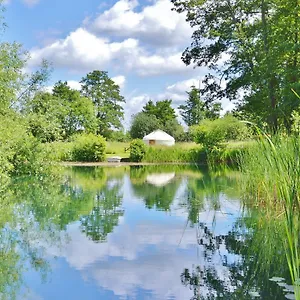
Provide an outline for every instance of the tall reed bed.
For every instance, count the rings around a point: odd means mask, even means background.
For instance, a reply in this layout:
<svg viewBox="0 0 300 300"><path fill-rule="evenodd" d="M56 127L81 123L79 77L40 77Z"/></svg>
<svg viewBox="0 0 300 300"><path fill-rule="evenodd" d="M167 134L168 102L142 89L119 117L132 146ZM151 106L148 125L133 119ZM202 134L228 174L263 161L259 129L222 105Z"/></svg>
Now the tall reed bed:
<svg viewBox="0 0 300 300"><path fill-rule="evenodd" d="M259 142L255 145L243 153L240 157L240 166L243 176L242 184L244 188L247 203L257 206L265 206L266 210L270 212L273 217L284 216L284 221L285 232L284 243L287 261L289 268L292 282L295 286L296 299L300 299L299 282L300 271L299 264L300 253L299 242L300 204L300 141L299 137L286 137L278 136L271 139L263 133Z"/></svg>

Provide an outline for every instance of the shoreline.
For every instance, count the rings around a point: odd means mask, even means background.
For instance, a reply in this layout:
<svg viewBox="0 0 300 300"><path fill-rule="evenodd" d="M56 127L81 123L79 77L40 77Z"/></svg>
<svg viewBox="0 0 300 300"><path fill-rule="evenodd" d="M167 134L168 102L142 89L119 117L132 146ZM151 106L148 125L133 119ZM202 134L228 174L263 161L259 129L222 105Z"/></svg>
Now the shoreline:
<svg viewBox="0 0 300 300"><path fill-rule="evenodd" d="M59 165L64 166L83 166L81 167L90 166L95 166L110 167L129 166L138 166L157 165L202 165L198 163L178 162L158 162L154 163L140 162L94 162L60 162Z"/></svg>

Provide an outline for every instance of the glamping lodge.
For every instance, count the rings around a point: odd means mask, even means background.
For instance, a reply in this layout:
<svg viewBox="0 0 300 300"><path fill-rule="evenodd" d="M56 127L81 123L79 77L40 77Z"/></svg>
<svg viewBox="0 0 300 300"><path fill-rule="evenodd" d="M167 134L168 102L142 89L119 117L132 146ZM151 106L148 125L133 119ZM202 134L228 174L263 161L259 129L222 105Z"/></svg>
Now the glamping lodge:
<svg viewBox="0 0 300 300"><path fill-rule="evenodd" d="M143 138L144 143L148 145L158 145L169 146L173 146L175 143L175 139L171 136L165 132L161 130L156 130L151 133L147 135Z"/></svg>

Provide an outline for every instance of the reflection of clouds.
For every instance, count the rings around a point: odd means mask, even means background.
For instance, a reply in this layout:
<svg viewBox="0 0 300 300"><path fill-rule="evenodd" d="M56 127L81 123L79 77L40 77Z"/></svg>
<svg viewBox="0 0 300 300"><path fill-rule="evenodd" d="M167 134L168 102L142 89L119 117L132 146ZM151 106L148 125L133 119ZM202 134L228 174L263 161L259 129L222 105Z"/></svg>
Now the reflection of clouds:
<svg viewBox="0 0 300 300"><path fill-rule="evenodd" d="M72 268L79 270L84 281L94 282L101 288L112 291L115 295L123 297L127 296L132 300L139 288L149 292L149 299L190 299L193 295L193 291L182 285L180 276L186 267L190 270L199 265L203 271L208 268L213 268L220 279L226 282L229 291L235 289L230 284L230 274L228 268L223 265L223 260L225 254L229 262L237 261L239 258L227 252L224 244L220 245L219 251L211 254L210 260L204 259L204 247L197 245L197 235L203 232L187 226L187 209L184 205L183 199L188 180L183 179L176 192L170 211L166 213L145 209L143 201L135 197L132 191L129 176L125 175L122 189L123 195L123 207L125 207L125 215L119 219L119 226L115 227L114 232L108 234L106 243L95 243L86 237L80 230L78 222L68 226L67 232L70 239L61 249L54 248L48 249L49 254L60 256L64 258ZM200 221L211 225L215 219L214 234L227 234L239 213L240 206L237 201L230 201L222 194L218 194L219 204L217 212L213 211L209 205L210 199L207 199L206 210L200 213ZM204 296L208 294L208 286L203 286L200 293Z"/></svg>
<svg viewBox="0 0 300 300"><path fill-rule="evenodd" d="M181 284L180 274L182 273L183 269L182 255L175 253L171 254L166 252L158 255L154 254L152 255L142 256L133 261L129 261L105 262L98 266L96 265L92 266L89 272L91 277L99 283L106 289L112 290L117 295L128 295L133 296L135 287L142 287L143 289L152 291L153 293L152 300L154 295L156 299L167 299L172 296L176 299L190 299L194 293ZM185 257L184 266L190 268L195 260Z"/></svg>
<svg viewBox="0 0 300 300"><path fill-rule="evenodd" d="M54 253L58 255L65 257L69 264L80 270L84 269L94 262L102 260L106 260L110 257L121 257L126 260L135 260L138 256L147 246L154 245L157 249L157 251L176 247L179 243L184 230L184 224L182 223L168 224L156 222L156 224L147 222L131 227L125 224L117 228L113 234L108 235L107 242L105 243L95 243L86 237L85 234L80 231L78 222L68 227L68 235L70 239L69 243L62 248L60 253ZM190 228L184 232L184 236L179 247L183 249L195 244L195 231ZM57 252L53 247L52 251Z"/></svg>
<svg viewBox="0 0 300 300"><path fill-rule="evenodd" d="M133 298L136 287L151 291L153 299L166 299L171 296L175 299L191 299L192 291L182 285L180 276L185 268L192 269L193 265L207 266L216 268L218 276L223 279L229 276L227 268L223 267L219 252L213 255L210 263L204 260L201 246L196 247L196 231L192 227L185 228L185 220L176 218L176 222L154 221L142 221L133 227L125 224L116 228L114 234L109 234L107 243L98 244L93 242L80 232L76 222L67 228L70 241L61 251L59 255L64 257L71 267L81 271L83 278L95 282L104 289L113 291L116 296L128 295ZM226 248L221 246L220 252L224 255L228 255ZM205 286L202 293L206 293Z"/></svg>

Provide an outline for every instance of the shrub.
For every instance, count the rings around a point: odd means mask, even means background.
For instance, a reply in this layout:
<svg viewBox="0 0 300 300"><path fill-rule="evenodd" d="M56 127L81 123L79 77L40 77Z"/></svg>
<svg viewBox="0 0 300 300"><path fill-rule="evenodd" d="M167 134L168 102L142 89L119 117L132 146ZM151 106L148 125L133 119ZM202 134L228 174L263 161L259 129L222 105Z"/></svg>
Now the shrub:
<svg viewBox="0 0 300 300"><path fill-rule="evenodd" d="M78 161L100 162L105 160L105 153L106 143L105 139L101 136L92 134L93 133L88 133L90 134L83 134L75 136L74 139L73 155L72 156L73 160Z"/></svg>
<svg viewBox="0 0 300 300"><path fill-rule="evenodd" d="M142 140L136 139L130 143L130 161L135 162L140 162L144 159L146 152L146 146Z"/></svg>
<svg viewBox="0 0 300 300"><path fill-rule="evenodd" d="M194 137L196 143L202 144L205 149L210 152L214 150L220 149L224 147L224 142L232 140L243 140L249 136L249 132L247 126L232 116L226 116L222 118L211 121L212 120L205 120L200 123L200 125L191 128L191 133Z"/></svg>
<svg viewBox="0 0 300 300"><path fill-rule="evenodd" d="M200 125L195 128L193 128L193 133L195 140L196 143L202 144L204 149L209 152L216 148L221 148L221 144L225 142L226 132L219 122L217 122L217 120L212 121L208 120L203 120Z"/></svg>
<svg viewBox="0 0 300 300"><path fill-rule="evenodd" d="M42 144L43 147L48 154L51 161L72 161L73 159L73 151L74 143L72 142L67 142L57 141L55 142Z"/></svg>

